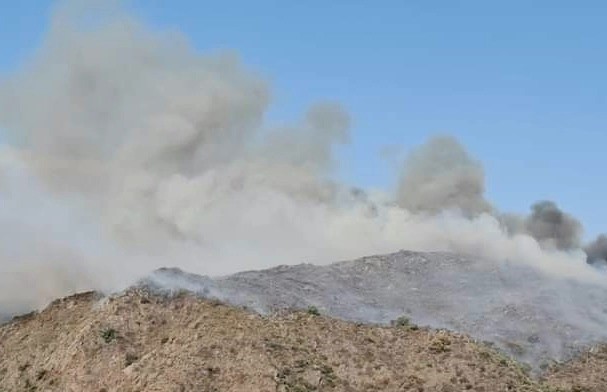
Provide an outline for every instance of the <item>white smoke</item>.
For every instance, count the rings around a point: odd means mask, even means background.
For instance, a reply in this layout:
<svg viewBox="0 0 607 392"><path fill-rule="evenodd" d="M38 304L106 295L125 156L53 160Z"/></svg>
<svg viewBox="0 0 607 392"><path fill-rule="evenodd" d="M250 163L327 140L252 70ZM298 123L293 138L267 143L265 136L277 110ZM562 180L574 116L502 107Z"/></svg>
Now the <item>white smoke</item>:
<svg viewBox="0 0 607 392"><path fill-rule="evenodd" d="M0 126L8 130L15 143L0 153L0 223L2 239L0 255L0 311L39 305L55 297L86 288L115 290L157 267L175 265L196 273L221 274L247 269L305 262L322 263L405 248L415 250L447 250L477 254L489 259L528 263L553 274L595 281L602 277L586 264L583 251L546 249L526 233L509 234L484 197L483 169L452 139L438 138L412 156L405 169L398 195L351 190L332 179L333 146L348 142L349 115L336 104L323 103L310 108L299 123L283 129L268 129L263 121L270 102L270 88L264 80L246 69L234 55L200 55L179 34L152 32L133 19L118 12L88 28L83 27L84 10L65 5L55 12L48 35L30 63L0 83ZM429 155L435 166L425 164Z"/></svg>

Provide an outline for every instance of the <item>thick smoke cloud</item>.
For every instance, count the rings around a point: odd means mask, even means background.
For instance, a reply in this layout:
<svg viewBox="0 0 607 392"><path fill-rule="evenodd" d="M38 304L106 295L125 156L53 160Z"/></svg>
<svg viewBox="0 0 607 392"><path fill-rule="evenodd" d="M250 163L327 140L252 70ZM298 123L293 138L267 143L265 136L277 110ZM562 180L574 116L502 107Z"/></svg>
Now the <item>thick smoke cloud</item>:
<svg viewBox="0 0 607 392"><path fill-rule="evenodd" d="M445 136L435 138L411 153L405 163L398 189L397 199L400 206L414 212L425 212L436 213L447 209L458 209L468 216L474 216L484 212L491 212L492 206L484 199L484 172L481 164L470 157L468 153L460 143L452 137Z"/></svg>
<svg viewBox="0 0 607 392"><path fill-rule="evenodd" d="M201 56L192 51L183 38L153 34L127 19L115 20L99 30L80 31L75 20L67 19L63 12L58 14L44 48L31 66L4 85L0 96L1 118L8 129L13 130L27 148L24 156L45 183L57 192L82 194L98 208L109 226L123 235L145 237L157 230L182 228L173 214L178 212L172 202L183 202L194 195L177 194L177 188L187 192L199 191L198 202L203 205L209 197L223 197L221 193L260 186L315 200L328 199L332 190L317 178L331 163L331 145L347 140L348 117L338 106L325 104L311 108L301 125L282 131L261 133L261 120L268 106L269 89L265 82L245 69L234 56Z"/></svg>
<svg viewBox="0 0 607 392"><path fill-rule="evenodd" d="M405 162L401 176L397 194L398 204L409 211L434 214L450 210L458 210L468 217L473 217L483 213L491 214L500 221L509 235L523 234L530 235L543 247L550 249L571 250L580 248L582 225L575 217L563 211L552 201L538 201L531 206L532 213L526 217L514 214L500 214L484 197L485 185L482 165L471 157L463 146L453 137L443 136L433 138L426 144L413 151Z"/></svg>
<svg viewBox="0 0 607 392"><path fill-rule="evenodd" d="M607 263L607 235L601 234L593 241L584 248L588 258L588 262L592 264L597 263Z"/></svg>
<svg viewBox="0 0 607 392"><path fill-rule="evenodd" d="M348 142L349 115L335 103L319 103L305 111L300 122L276 129L268 128L263 119L271 101L270 87L264 79L250 71L232 54L200 55L179 34L153 32L116 10L103 14L109 17L83 29L83 9L64 6L55 13L47 37L29 64L0 82L0 127L9 131L13 144L0 152L0 311L41 305L70 291L92 288L116 291L157 267L177 266L195 273L220 274L281 264L307 262L323 263L401 249L454 251L475 254L491 261L509 260L534 266L547 273L598 282L604 278L585 264L586 256L580 249L568 249L578 242L564 239L570 232L547 224L523 224L513 232L485 198L483 169L454 138L442 137L431 140L407 159L396 197L384 192L350 189L332 178L334 146ZM541 208L539 222L552 222L552 215ZM21 291L24 282L40 282L35 290Z"/></svg>
<svg viewBox="0 0 607 392"><path fill-rule="evenodd" d="M582 225L577 219L559 209L557 205L551 201L541 201L532 205L532 213L527 218L525 222L525 226L528 233L543 244L555 247L562 250L575 249L580 247L580 238L582 231Z"/></svg>

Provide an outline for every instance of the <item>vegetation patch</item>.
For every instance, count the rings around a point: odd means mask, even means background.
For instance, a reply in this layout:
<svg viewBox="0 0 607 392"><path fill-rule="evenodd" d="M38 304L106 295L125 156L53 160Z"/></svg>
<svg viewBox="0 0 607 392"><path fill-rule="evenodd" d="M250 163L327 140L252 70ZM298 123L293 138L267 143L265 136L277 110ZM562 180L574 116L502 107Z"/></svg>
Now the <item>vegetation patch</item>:
<svg viewBox="0 0 607 392"><path fill-rule="evenodd" d="M108 344L117 339L118 335L117 331L115 329L111 328L107 328L101 331L101 336L103 340L106 344Z"/></svg>
<svg viewBox="0 0 607 392"><path fill-rule="evenodd" d="M320 312L316 306L309 306L307 310L307 313L311 315L318 316L320 316Z"/></svg>

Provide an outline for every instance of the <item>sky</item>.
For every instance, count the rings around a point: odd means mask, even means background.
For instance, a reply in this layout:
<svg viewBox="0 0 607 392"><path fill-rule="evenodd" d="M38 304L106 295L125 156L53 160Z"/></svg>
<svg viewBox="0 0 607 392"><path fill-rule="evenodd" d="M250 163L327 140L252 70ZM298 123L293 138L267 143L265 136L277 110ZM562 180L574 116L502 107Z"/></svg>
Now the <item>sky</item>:
<svg viewBox="0 0 607 392"><path fill-rule="evenodd" d="M395 185L397 162L409 150L437 134L455 135L486 168L487 196L503 211L527 212L531 201L550 198L585 222L587 238L606 230L607 210L603 207L607 186L605 179L607 132L607 48L604 41L607 37L607 1L532 1L365 1L359 0L257 1L131 0L126 6L155 29L174 29L186 35L200 52L234 51L243 62L272 82L274 103L267 119L272 124L298 119L312 102L331 100L341 103L353 117L351 143L340 150L336 176L354 185L389 189ZM41 42L54 1L45 0L0 1L0 77L7 76L24 63ZM391 159L386 158L385 151L392 151Z"/></svg>

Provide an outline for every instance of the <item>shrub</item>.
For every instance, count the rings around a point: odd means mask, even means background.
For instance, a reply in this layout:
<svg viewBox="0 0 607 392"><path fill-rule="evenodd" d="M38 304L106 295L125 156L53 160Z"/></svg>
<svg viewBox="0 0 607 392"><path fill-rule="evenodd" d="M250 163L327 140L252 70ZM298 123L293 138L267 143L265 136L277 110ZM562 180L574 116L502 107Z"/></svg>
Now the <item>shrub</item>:
<svg viewBox="0 0 607 392"><path fill-rule="evenodd" d="M317 307L313 306L309 306L307 310L307 313L315 316L319 316L320 314L320 313Z"/></svg>
<svg viewBox="0 0 607 392"><path fill-rule="evenodd" d="M116 330L112 328L108 328L101 331L101 336L105 343L109 343L116 339L118 335Z"/></svg>
<svg viewBox="0 0 607 392"><path fill-rule="evenodd" d="M392 326L405 329L411 331L419 330L419 327L415 324L411 323L410 319L405 316L401 316L396 319L397 320L392 320L390 323Z"/></svg>
<svg viewBox="0 0 607 392"><path fill-rule="evenodd" d="M400 316L392 323L398 327L406 327L410 326L410 320L408 317L404 316Z"/></svg>

